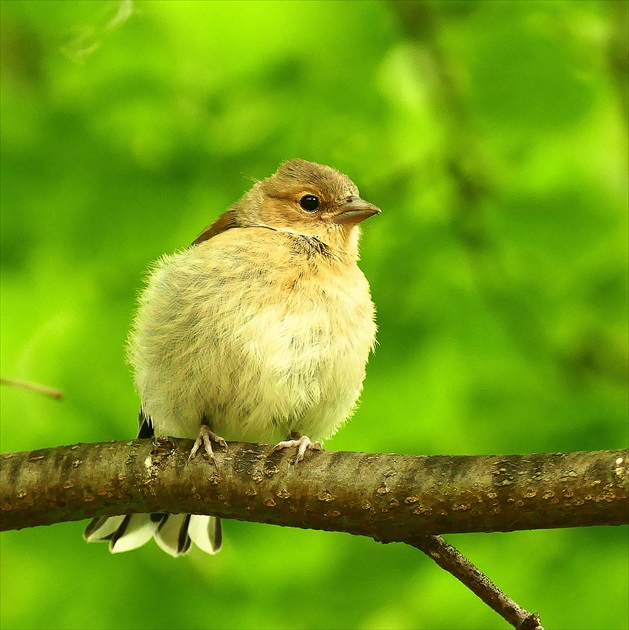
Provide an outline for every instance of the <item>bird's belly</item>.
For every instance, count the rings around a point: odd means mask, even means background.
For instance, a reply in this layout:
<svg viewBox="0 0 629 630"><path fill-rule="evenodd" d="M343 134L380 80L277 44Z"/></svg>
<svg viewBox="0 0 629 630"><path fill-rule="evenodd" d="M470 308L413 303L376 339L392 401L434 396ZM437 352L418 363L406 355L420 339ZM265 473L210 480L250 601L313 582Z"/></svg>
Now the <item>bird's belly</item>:
<svg viewBox="0 0 629 630"><path fill-rule="evenodd" d="M216 433L228 440L274 442L284 438L292 431L298 431L314 439L323 439L334 433L352 411L362 388L367 358L374 341L373 307L369 298L356 300L341 293L334 295L301 295L297 298L273 302L264 306L254 301L241 300L235 312L220 314L215 312L199 313L194 333L185 338L171 339L168 343L180 345L170 352L170 363L159 366L160 391L166 394L162 404L146 410L153 417L156 433L192 437L196 435L201 418L206 418Z"/></svg>
<svg viewBox="0 0 629 630"><path fill-rule="evenodd" d="M243 259L239 249L231 258L200 246L165 259L146 290L130 342L130 356L144 412L152 418L156 434L189 437L197 436L200 421L206 419L216 433L229 440L273 442L285 438L290 431L298 431L318 440L330 436L350 414L361 391L367 359L375 338L374 310L366 280L357 266L330 265L325 268L314 269L307 259L284 257L292 262L277 269L262 258L259 267Z"/></svg>
<svg viewBox="0 0 629 630"><path fill-rule="evenodd" d="M330 312L325 304L310 304L307 309L287 311L283 304L257 310L252 317L244 322L237 335L240 342L224 344L221 365L225 368L215 384L206 380L204 411L217 431L227 439L251 441L276 441L285 437L293 430L308 434L314 439L328 437L349 414L360 392L366 361L374 335L355 335L347 320L347 313ZM208 374L215 370L216 363L209 357L203 373Z"/></svg>

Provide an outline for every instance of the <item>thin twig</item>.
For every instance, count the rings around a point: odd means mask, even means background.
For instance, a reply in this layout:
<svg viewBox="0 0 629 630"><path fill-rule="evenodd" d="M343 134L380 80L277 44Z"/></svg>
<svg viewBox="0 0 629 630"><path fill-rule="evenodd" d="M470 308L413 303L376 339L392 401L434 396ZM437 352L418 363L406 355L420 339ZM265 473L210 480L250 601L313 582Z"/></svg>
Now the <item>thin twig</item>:
<svg viewBox="0 0 629 630"><path fill-rule="evenodd" d="M19 380L1 377L0 382L2 384L29 390L57 399L61 399L63 397L63 393L59 390L48 387L40 384Z"/></svg>
<svg viewBox="0 0 629 630"><path fill-rule="evenodd" d="M521 607L501 590L486 576L455 548L440 536L432 535L422 535L413 540L410 544L419 549L431 558L441 567L460 581L517 630L543 630L538 613L530 613Z"/></svg>

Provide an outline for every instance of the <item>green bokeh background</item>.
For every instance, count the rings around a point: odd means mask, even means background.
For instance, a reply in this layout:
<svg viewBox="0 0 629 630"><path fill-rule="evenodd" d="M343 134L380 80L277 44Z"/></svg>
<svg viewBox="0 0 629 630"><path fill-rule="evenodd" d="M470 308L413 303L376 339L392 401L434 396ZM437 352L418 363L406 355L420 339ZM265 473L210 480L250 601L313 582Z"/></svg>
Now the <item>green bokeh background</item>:
<svg viewBox="0 0 629 630"><path fill-rule="evenodd" d="M512 2L349 2L2 1L2 349L1 375L44 383L64 390L61 403L16 388L2 388L2 451L133 437L138 403L124 358L125 336L148 262L185 245L258 178L266 177L284 159L299 157L332 165L348 174L383 214L365 223L361 262L378 308L379 346L371 360L361 406L352 421L325 446L332 449L427 454L523 453L614 448L627 446L627 3L623 1ZM417 550L344 535L227 521L224 550L214 559L196 551L176 561L151 544L133 553L111 556L104 545L85 545L80 522L2 534L2 628L505 628L505 623ZM448 537L523 607L539 611L548 629L628 628L627 528L595 528Z"/></svg>

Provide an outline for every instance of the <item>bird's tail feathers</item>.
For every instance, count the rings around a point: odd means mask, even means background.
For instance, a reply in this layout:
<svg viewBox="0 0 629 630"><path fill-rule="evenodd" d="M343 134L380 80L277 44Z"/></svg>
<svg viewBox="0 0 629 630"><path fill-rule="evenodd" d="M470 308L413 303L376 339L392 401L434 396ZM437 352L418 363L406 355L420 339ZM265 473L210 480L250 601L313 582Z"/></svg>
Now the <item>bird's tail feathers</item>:
<svg viewBox="0 0 629 630"><path fill-rule="evenodd" d="M203 515L191 515L188 532L193 543L202 550L207 553L213 555L220 551L222 544L222 528L221 519L218 517Z"/></svg>
<svg viewBox="0 0 629 630"><path fill-rule="evenodd" d="M133 550L143 545L153 537L162 550L174 557L187 554L193 543L206 553L215 554L220 550L222 542L222 530L220 518L205 515L167 514L135 514L118 516L94 518L87 526L84 533L84 539L88 542L109 542L110 552L115 553Z"/></svg>

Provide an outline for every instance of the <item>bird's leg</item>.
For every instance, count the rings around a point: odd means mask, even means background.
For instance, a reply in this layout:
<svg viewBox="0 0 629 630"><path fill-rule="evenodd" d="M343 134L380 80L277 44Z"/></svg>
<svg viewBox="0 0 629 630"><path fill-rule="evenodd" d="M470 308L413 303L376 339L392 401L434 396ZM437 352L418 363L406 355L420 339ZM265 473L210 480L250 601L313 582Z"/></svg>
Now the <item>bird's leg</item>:
<svg viewBox="0 0 629 630"><path fill-rule="evenodd" d="M207 419L203 418L201 422L198 435L189 456L188 461L189 461L195 457L198 451L202 446L207 454L210 461L216 465L215 457L213 451L211 442L213 441L226 449L227 449L227 445L226 441L211 430Z"/></svg>
<svg viewBox="0 0 629 630"><path fill-rule="evenodd" d="M309 437L302 435L298 432L291 432L289 440L282 441L275 445L271 452L272 453L288 448L298 448L298 452L294 462L296 464L303 460L307 450L312 450L321 451L323 448L320 442L312 442Z"/></svg>

